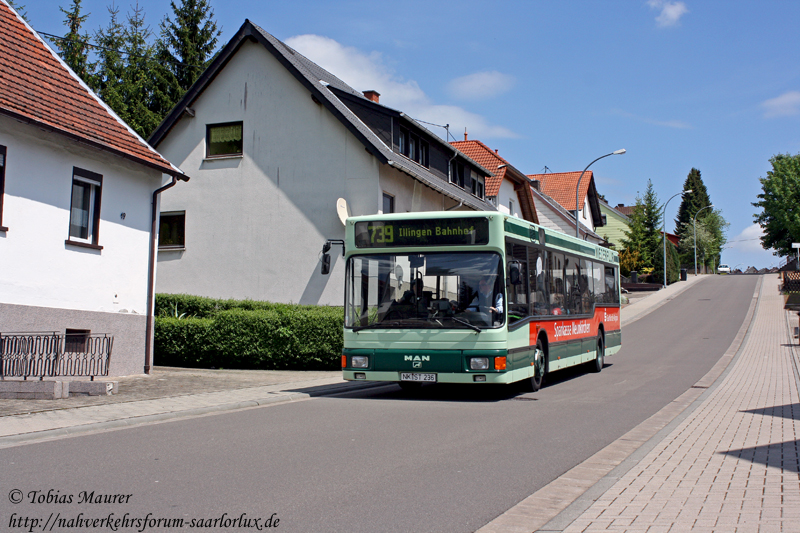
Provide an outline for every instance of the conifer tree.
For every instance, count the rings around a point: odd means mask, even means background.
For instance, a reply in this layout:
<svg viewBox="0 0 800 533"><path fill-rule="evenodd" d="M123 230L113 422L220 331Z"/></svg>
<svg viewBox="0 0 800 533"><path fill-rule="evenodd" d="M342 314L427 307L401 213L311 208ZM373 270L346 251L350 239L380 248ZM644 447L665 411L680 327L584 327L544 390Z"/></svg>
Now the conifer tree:
<svg viewBox="0 0 800 533"><path fill-rule="evenodd" d="M124 47L124 28L118 19L119 9L112 5L107 8L111 19L105 30L101 29L95 33L95 40L99 48L98 55L99 59L97 63L92 86L105 103L110 107L121 117L128 116L127 106L123 96L123 82L125 67L125 59L121 51Z"/></svg>
<svg viewBox="0 0 800 533"><path fill-rule="evenodd" d="M142 137L146 138L158 125L161 121L162 117L152 110L153 77L151 73L155 70L154 46L147 42L153 34L145 22L145 14L138 2L132 7L133 11L127 15L127 24L123 30L123 51L125 55L125 59L120 90L120 94L125 105L125 116L119 115L124 121Z"/></svg>
<svg viewBox="0 0 800 533"><path fill-rule="evenodd" d="M154 110L164 117L199 77L208 65L213 56L221 32L218 28L208 0L181 0L179 7L174 0L170 2L174 19L167 15L161 23L161 33L157 47L158 65L156 75L158 83Z"/></svg>
<svg viewBox="0 0 800 533"><path fill-rule="evenodd" d="M67 65L82 79L88 84L91 80L91 66L88 59L88 34L85 32L81 35L81 27L84 22L88 18L89 14L81 15L81 0L73 0L69 10L65 10L62 6L58 8L67 16L63 23L67 26L68 31L64 38L56 41L56 45L59 50L59 54Z"/></svg>
<svg viewBox="0 0 800 533"><path fill-rule="evenodd" d="M11 8L13 8L27 23L28 21L27 12L23 10L25 10L26 6L17 4L14 0L7 0Z"/></svg>
<svg viewBox="0 0 800 533"><path fill-rule="evenodd" d="M712 205L705 185L703 182L700 171L696 168L692 168L685 181L683 187L683 191L692 190L692 194L683 194L678 212L678 217L676 221L675 234L681 238L681 245L679 249L682 263L688 264L693 261L693 248L687 248L683 245L685 236L693 230L691 226L695 216L701 210ZM698 215L700 220L710 215L711 210L705 210Z"/></svg>
<svg viewBox="0 0 800 533"><path fill-rule="evenodd" d="M656 268L655 259L655 254L661 243L661 213L656 193L650 180L648 180L647 188L643 197L637 196L633 211L629 217L631 221L622 243L627 254L637 254L637 263L641 271L646 272L651 271Z"/></svg>

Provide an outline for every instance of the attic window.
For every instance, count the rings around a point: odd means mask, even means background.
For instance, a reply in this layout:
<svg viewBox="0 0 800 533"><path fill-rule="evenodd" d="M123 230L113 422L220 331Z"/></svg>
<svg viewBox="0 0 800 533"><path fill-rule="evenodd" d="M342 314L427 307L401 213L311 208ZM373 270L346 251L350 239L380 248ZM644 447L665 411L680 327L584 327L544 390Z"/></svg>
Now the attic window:
<svg viewBox="0 0 800 533"><path fill-rule="evenodd" d="M207 125L207 157L234 156L243 154L243 122L236 122L219 124Z"/></svg>
<svg viewBox="0 0 800 533"><path fill-rule="evenodd" d="M410 133L407 129L401 127L399 131L397 147L399 153L416 162L426 167L429 166L428 156L429 152L429 143L414 133Z"/></svg>

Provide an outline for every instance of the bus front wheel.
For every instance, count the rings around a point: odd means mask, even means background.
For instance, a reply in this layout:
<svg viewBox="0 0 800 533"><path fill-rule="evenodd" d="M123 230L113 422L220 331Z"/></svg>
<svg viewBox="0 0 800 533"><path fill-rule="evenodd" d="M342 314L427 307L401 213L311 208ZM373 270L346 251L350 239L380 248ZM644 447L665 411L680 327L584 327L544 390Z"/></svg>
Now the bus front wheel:
<svg viewBox="0 0 800 533"><path fill-rule="evenodd" d="M604 363L604 342L602 336L599 336L597 342L597 350L596 357L593 363L591 363L591 370L594 372L599 372L603 369Z"/></svg>
<svg viewBox="0 0 800 533"><path fill-rule="evenodd" d="M546 356L542 340L538 339L536 345L534 357L534 374L530 379L528 388L529 388L531 392L537 392L542 386L544 379L546 364L545 360Z"/></svg>

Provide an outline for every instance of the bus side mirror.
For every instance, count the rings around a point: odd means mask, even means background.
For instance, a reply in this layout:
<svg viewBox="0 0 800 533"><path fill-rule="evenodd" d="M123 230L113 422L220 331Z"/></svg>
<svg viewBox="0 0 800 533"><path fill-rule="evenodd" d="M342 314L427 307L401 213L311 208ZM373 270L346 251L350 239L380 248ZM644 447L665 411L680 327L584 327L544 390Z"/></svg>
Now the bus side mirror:
<svg viewBox="0 0 800 533"><path fill-rule="evenodd" d="M321 275L328 275L330 272L330 256L327 252L322 254L321 259Z"/></svg>
<svg viewBox="0 0 800 533"><path fill-rule="evenodd" d="M520 263L515 261L508 264L509 278L509 282L513 285L521 284Z"/></svg>

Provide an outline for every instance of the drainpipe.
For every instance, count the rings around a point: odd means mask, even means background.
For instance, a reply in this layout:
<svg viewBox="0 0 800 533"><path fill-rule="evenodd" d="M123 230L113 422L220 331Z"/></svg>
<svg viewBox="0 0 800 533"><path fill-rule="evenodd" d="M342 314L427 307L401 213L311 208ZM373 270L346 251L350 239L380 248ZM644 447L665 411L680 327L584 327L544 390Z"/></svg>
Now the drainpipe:
<svg viewBox="0 0 800 533"><path fill-rule="evenodd" d="M144 370L145 375L151 373L153 353L154 305L154 293L157 228L158 212L158 197L160 193L176 185L178 177L173 175L171 182L155 190L152 197L151 228L150 239L148 273L148 283L146 327L146 340Z"/></svg>

